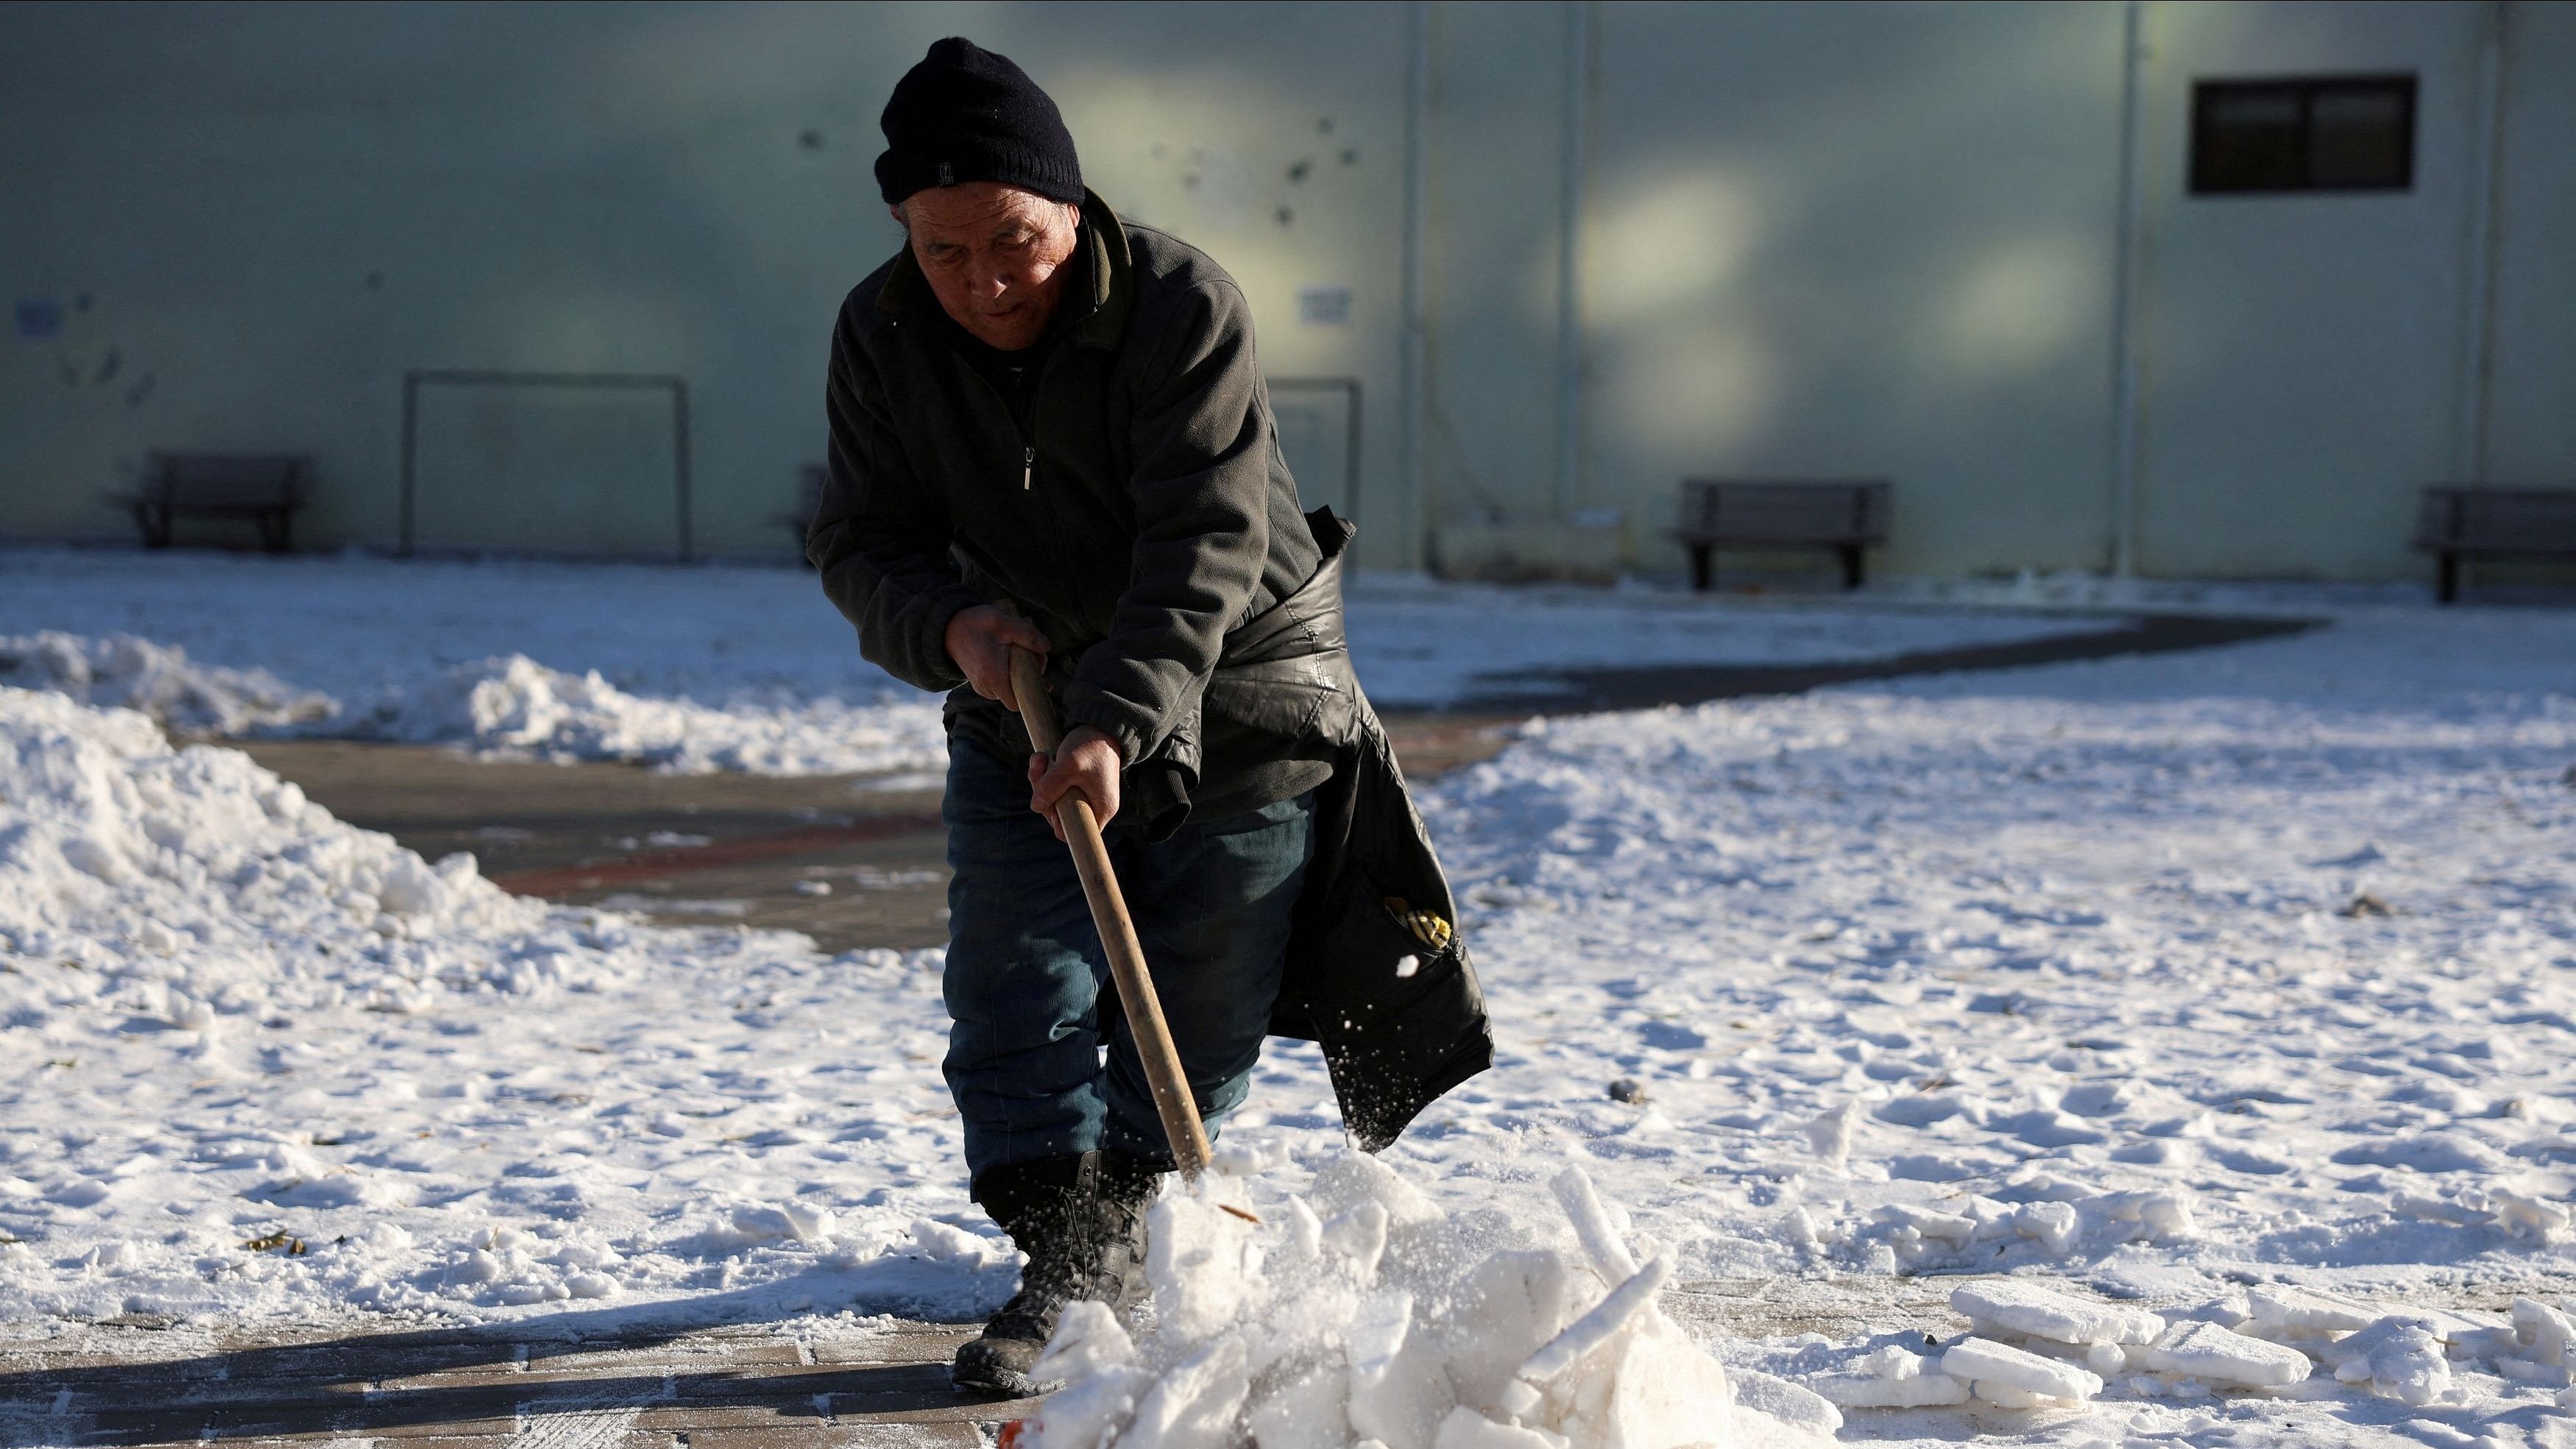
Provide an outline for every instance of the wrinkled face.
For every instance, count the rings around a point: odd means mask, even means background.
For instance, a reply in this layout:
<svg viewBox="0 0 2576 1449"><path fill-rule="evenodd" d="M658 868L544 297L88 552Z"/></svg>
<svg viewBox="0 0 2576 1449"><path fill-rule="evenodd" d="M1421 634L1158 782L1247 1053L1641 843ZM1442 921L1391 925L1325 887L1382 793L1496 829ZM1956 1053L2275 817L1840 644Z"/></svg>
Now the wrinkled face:
<svg viewBox="0 0 2576 1449"><path fill-rule="evenodd" d="M946 313L973 337L998 350L1019 350L1036 344L1054 312L1062 284L1061 269L1075 249L1080 208L997 183L974 182L919 191L891 210L905 228L916 259Z"/></svg>

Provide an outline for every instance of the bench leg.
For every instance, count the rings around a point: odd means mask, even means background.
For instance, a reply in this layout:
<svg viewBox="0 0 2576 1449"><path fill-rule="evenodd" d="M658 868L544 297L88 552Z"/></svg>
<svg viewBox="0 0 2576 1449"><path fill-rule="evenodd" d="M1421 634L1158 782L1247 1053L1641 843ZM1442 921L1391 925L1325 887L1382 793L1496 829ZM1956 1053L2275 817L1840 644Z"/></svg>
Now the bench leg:
<svg viewBox="0 0 2576 1449"><path fill-rule="evenodd" d="M1688 545L1692 586L1694 592L1709 592L1713 586L1713 546L1702 544Z"/></svg>
<svg viewBox="0 0 2576 1449"><path fill-rule="evenodd" d="M291 545L290 531L291 515L283 511L271 511L258 514L256 520L263 551L274 554L288 552Z"/></svg>
<svg viewBox="0 0 2576 1449"><path fill-rule="evenodd" d="M172 537L172 510L165 505L139 504L134 506L133 512L147 549L162 549L170 546Z"/></svg>
<svg viewBox="0 0 2576 1449"><path fill-rule="evenodd" d="M2438 603L2449 604L2456 601L2459 588L2459 557L2456 553L2445 552L2439 555L2437 595Z"/></svg>
<svg viewBox="0 0 2576 1449"><path fill-rule="evenodd" d="M1864 571L1863 548L1858 545L1840 546L1840 550L1845 591L1857 590L1863 583Z"/></svg>

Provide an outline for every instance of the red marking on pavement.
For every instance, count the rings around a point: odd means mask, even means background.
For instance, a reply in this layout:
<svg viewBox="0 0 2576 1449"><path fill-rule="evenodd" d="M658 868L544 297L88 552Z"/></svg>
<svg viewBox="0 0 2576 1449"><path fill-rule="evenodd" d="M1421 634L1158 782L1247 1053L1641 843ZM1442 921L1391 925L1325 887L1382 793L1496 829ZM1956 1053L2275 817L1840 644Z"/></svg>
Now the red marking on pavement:
<svg viewBox="0 0 2576 1449"><path fill-rule="evenodd" d="M842 825L819 826L768 835L731 838L701 847L645 851L587 864L516 871L491 877L493 883L514 894L550 897L718 867L792 856L849 843L936 831L943 827L937 815L909 814L874 817Z"/></svg>

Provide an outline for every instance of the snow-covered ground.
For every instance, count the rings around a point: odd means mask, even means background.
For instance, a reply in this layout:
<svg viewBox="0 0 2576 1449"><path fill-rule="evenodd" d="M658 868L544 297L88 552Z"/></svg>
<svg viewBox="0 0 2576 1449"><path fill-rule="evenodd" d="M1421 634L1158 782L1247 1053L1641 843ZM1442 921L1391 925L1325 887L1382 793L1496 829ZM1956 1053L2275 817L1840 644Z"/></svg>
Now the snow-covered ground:
<svg viewBox="0 0 2576 1449"><path fill-rule="evenodd" d="M183 731L219 736L296 731L468 746L500 754L643 760L671 769L797 774L940 769L944 762L936 698L899 684L859 659L851 630L822 598L812 575L791 569L530 562L404 562L361 556L303 558L27 549L0 553L0 685L56 690L99 704L138 708ZM1538 593L1390 578L1353 589L1352 634L1361 669L1381 707L1436 707L1479 693L1544 700L1551 686L1526 672L1591 664L1762 664L1866 659L2105 627L2105 620L1979 609L1716 605L1684 595L1570 589Z"/></svg>
<svg viewBox="0 0 2576 1449"><path fill-rule="evenodd" d="M1616 1273L1546 1187L1573 1164L1631 1217L1619 1251L1704 1290L1833 1301L1865 1332L1715 1343L1741 1393L1792 1412L1798 1383L1845 1403L1842 1438L1911 1442L2525 1445L2565 1438L2570 1350L2557 1327L2576 1269L2576 616L2539 611L2345 606L2327 630L2226 650L1840 688L1801 697L1556 721L1425 792L1496 1013L1499 1064L1436 1105L1387 1159L1467 1242L1560 1285L1515 1333L1598 1303ZM791 936L666 929L504 898L459 861L429 864L335 821L233 751L169 748L143 718L0 688L0 1237L0 1316L22 1337L69 1316L146 1312L320 1323L366 1312L532 1315L577 1297L709 1318L846 1309L971 1316L1008 1292L1011 1260L961 1193L934 952L818 955ZM1301 1244L1292 1191L1340 1212L1318 1244L1366 1247L1365 1196L1414 1212L1393 1187L1353 1195L1319 1058L1277 1043L1229 1137L1263 1164L1245 1183L1277 1256ZM293 627L214 621L192 656L343 690ZM1411 1321L1427 1344L1454 1332L1456 1301L1377 1299L1342 1325L1392 1374ZM1911 1310L1933 1275L1958 1275L1976 1338L1928 1345ZM3 614L9 629L149 630L153 620ZM1140 1348L1166 1378L1213 1339ZM1497 1360L1492 1396L1538 1370Z"/></svg>

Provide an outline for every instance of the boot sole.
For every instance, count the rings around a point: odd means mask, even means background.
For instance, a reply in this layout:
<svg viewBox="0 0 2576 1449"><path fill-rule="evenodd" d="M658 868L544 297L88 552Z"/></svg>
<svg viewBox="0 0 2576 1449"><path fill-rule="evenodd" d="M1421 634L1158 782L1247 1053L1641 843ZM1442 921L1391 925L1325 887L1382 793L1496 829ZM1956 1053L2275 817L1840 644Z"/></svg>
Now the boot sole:
<svg viewBox="0 0 2576 1449"><path fill-rule="evenodd" d="M1023 1372L990 1360L986 1355L973 1353L980 1340L965 1345L952 1365L951 1378L953 1386L964 1392L1012 1398L1038 1397L1064 1387L1063 1381L1040 1382Z"/></svg>

